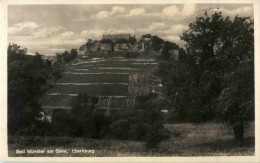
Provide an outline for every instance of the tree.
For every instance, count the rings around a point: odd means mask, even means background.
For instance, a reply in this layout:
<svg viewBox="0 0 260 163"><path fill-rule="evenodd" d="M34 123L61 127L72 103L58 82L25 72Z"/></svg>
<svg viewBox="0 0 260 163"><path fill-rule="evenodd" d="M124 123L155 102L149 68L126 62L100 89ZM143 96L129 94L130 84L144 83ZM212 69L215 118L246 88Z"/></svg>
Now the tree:
<svg viewBox="0 0 260 163"><path fill-rule="evenodd" d="M171 55L170 52L170 50L179 50L180 52L180 56L185 54L184 50L182 48L180 49L178 45L172 42L168 41L163 41L165 42L161 43L160 48L162 48L161 56L160 56L162 59L169 60ZM159 44L156 46L158 46L157 48L159 49Z"/></svg>
<svg viewBox="0 0 260 163"><path fill-rule="evenodd" d="M52 66L50 61L44 62L40 53L36 52L36 55L27 55L27 49L23 49L19 46L15 44L9 44L7 52L8 54L8 134L15 134L24 129L31 129L29 134L39 134L38 130L33 130L32 126L32 122L34 122L40 111L42 111L41 107L42 97L46 92L52 85L53 81L57 80L61 75L61 71L60 66L57 61L56 64ZM62 56L60 58L60 62L62 62Z"/></svg>
<svg viewBox="0 0 260 163"><path fill-rule="evenodd" d="M244 128L250 121L254 120L254 66L253 62L247 62L245 63L241 63L237 69L230 73L226 73L224 77L224 82L225 86L218 97L216 101L216 111L218 120L226 124L233 129L234 136L238 144L242 146L244 143L243 136L244 138Z"/></svg>
<svg viewBox="0 0 260 163"><path fill-rule="evenodd" d="M75 48L71 49L70 53L72 57L70 58L74 58L73 59L77 57L78 56L78 52L77 49L73 49Z"/></svg>
<svg viewBox="0 0 260 163"><path fill-rule="evenodd" d="M63 58L65 63L67 63L71 61L72 59L72 58L71 54L67 51L66 50L63 54Z"/></svg>
<svg viewBox="0 0 260 163"><path fill-rule="evenodd" d="M58 54L58 52L56 56L57 58L56 65L63 65L64 63L68 63L74 59L78 56L78 52L77 49L72 48L70 52L66 51L63 52L65 53Z"/></svg>
<svg viewBox="0 0 260 163"><path fill-rule="evenodd" d="M183 115L185 119L195 122L203 122L215 119L224 123L233 128L234 134L239 143L242 144L244 127L248 121L253 120L254 110L254 50L254 36L253 21L248 17L240 17L236 16L232 19L228 17L223 17L222 12L214 12L210 17L206 11L204 16L196 18L194 22L189 24L189 29L182 34L181 39L186 42L186 54L180 62L168 61L171 62L166 71L165 66L161 66L161 70L163 78L163 84L165 88L166 94L171 100L171 108L173 108L173 114L179 114Z"/></svg>
<svg viewBox="0 0 260 163"><path fill-rule="evenodd" d="M163 118L161 110L162 103L166 102L156 94L152 93L150 93L150 94L142 96L138 96L136 99L136 104L135 108L136 110L132 116L130 116L134 119L132 120L134 125L134 123L142 124L143 126L147 126L145 136L145 145L148 149L151 148L157 148L161 141L162 141L169 138L169 132L163 125ZM145 130L144 127L143 130Z"/></svg>
<svg viewBox="0 0 260 163"><path fill-rule="evenodd" d="M179 49L179 46L176 44L172 42L168 41L164 41L164 47L167 49Z"/></svg>
<svg viewBox="0 0 260 163"><path fill-rule="evenodd" d="M50 67L46 66L43 61L40 54L36 52L36 56L26 55L26 49L21 49L19 45L14 44L10 44L8 48L8 134L15 134L18 130L30 125L31 120L38 114L41 108L40 107L39 101L41 97L47 89L46 85L47 81L50 77Z"/></svg>
<svg viewBox="0 0 260 163"><path fill-rule="evenodd" d="M156 36L152 36L151 38L152 42L152 46L155 51L157 51L161 49L161 46L164 42L164 40L155 35Z"/></svg>
<svg viewBox="0 0 260 163"><path fill-rule="evenodd" d="M87 42L87 44L92 44L93 42L93 40L92 39L88 39Z"/></svg>
<svg viewBox="0 0 260 163"><path fill-rule="evenodd" d="M134 44L137 40L136 41L136 36L130 36L129 40L128 41L129 43Z"/></svg>
<svg viewBox="0 0 260 163"><path fill-rule="evenodd" d="M147 34L143 35L140 37L144 39L145 38L149 38L149 39L153 36L150 34Z"/></svg>

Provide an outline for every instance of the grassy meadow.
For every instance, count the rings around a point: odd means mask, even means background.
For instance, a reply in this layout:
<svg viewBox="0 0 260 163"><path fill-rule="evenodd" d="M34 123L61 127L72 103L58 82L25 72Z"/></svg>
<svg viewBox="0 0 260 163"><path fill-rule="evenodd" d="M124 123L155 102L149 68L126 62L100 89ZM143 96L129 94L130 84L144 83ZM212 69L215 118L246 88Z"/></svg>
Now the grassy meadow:
<svg viewBox="0 0 260 163"><path fill-rule="evenodd" d="M245 135L245 145L242 147L238 147L235 143L232 133L223 125L214 123L196 124L184 123L186 124L165 124L165 126L171 133L171 138L162 142L158 148L149 150L146 149L143 142L120 140L114 140L109 138L103 139L76 138L70 137L46 137L24 136L10 136L8 140L9 152L9 156L14 157L30 156L33 157L41 156L56 157L107 157L123 157L127 156L131 157L152 156L205 156L245 156L254 155L255 150L254 135L254 124L252 123L246 128ZM47 150L54 149L66 149L68 153L36 154L16 154L16 149L43 149ZM86 154L78 153L71 153L72 149L80 149L95 150L95 154L85 153Z"/></svg>

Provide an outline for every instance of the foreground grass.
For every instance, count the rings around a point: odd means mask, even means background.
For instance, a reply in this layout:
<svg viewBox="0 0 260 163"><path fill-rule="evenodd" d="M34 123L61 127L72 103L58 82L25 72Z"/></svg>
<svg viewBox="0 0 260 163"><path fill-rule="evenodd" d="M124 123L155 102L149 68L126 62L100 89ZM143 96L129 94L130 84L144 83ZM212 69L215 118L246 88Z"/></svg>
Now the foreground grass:
<svg viewBox="0 0 260 163"><path fill-rule="evenodd" d="M151 156L245 156L254 155L255 148L254 147L254 124L250 124L245 133L245 145L242 147L238 147L233 140L233 136L222 124L209 123L204 124L165 124L165 126L172 134L171 138L161 143L157 149L147 150L144 146L144 142L130 141L124 141L108 139L97 140L97 139L63 137L45 137L23 136L10 136L8 140L9 150L9 156L14 157L24 156L35 157L39 156L58 157L64 156L79 157L103 157L107 156L112 157L121 157L128 156L132 157ZM36 154L16 154L16 149L43 149L47 150L66 149L68 153ZM71 153L72 149L80 149L95 150L95 153Z"/></svg>

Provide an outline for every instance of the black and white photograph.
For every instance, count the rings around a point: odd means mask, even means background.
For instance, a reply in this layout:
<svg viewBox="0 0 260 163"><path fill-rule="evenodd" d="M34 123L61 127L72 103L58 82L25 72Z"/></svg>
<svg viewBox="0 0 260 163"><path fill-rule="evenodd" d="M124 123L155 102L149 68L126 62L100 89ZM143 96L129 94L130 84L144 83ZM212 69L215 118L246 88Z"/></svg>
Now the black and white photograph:
<svg viewBox="0 0 260 163"><path fill-rule="evenodd" d="M12 158L51 157L161 157L188 157L257 156L256 149L256 120L255 73L257 71L255 61L255 23L256 19L254 1L239 3L185 3L170 1L166 3L125 3L119 3L61 4L13 3L6 5L6 45L2 54L6 56L6 93L6 105L1 104L1 109L6 107L6 130L7 156Z"/></svg>

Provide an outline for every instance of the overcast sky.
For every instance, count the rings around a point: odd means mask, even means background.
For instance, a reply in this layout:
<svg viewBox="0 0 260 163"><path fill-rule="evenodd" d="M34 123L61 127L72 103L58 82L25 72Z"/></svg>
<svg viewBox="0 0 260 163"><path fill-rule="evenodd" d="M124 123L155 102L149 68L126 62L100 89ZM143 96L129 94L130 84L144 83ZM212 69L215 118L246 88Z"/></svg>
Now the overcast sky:
<svg viewBox="0 0 260 163"><path fill-rule="evenodd" d="M221 10L225 16L233 17L237 14L240 16L251 16L253 19L253 6L249 4L184 4L154 5L136 5L128 4L126 5L10 5L8 8L8 42L13 42L23 47L28 48L28 53L34 54L36 51L44 55L54 55L65 50L69 50L72 48L78 48L90 38L100 40L103 34L112 33L129 33L138 37L144 34L150 33L153 35L157 35L165 40L173 41L183 47L184 42L180 41L180 36L183 32L183 31L188 29L188 24L194 21L197 16L203 15L204 11Z"/></svg>

